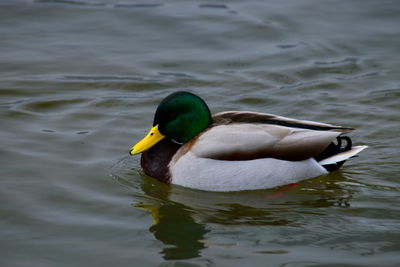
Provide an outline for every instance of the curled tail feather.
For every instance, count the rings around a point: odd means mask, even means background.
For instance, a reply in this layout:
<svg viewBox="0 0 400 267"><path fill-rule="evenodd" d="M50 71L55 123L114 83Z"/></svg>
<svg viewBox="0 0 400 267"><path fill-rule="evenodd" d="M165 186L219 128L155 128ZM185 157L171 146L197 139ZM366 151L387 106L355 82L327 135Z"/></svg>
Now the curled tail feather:
<svg viewBox="0 0 400 267"><path fill-rule="evenodd" d="M326 169L330 172L339 169L344 163L348 159L354 156L366 148L368 146L352 146L352 142L350 138L346 136L338 136L337 139L337 144L332 142L324 151L314 158Z"/></svg>

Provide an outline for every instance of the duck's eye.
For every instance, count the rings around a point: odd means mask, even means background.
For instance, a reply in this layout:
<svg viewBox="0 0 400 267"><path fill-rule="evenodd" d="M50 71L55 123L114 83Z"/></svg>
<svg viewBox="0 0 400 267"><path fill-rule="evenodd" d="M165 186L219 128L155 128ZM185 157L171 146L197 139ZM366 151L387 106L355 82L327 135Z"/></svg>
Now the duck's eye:
<svg viewBox="0 0 400 267"><path fill-rule="evenodd" d="M177 114L175 113L171 113L169 116L169 120L175 120L177 118Z"/></svg>

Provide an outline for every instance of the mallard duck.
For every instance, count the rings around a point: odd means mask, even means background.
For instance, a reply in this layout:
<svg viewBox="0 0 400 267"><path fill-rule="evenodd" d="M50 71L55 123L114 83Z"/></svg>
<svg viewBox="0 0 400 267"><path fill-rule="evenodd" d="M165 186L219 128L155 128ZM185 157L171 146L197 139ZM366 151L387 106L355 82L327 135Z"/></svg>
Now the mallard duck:
<svg viewBox="0 0 400 267"><path fill-rule="evenodd" d="M354 128L338 126L323 123L293 119L264 113L233 111L222 112L212 115L205 101L196 95L185 91L180 91L171 94L161 101L155 113L153 126L147 135L129 150L130 155L142 153L141 166L146 174L161 181L195 189L211 191L233 191L263 189L276 187L323 175L340 168L347 159L354 156L363 150L367 146L352 146L351 138L341 135L351 132Z"/></svg>

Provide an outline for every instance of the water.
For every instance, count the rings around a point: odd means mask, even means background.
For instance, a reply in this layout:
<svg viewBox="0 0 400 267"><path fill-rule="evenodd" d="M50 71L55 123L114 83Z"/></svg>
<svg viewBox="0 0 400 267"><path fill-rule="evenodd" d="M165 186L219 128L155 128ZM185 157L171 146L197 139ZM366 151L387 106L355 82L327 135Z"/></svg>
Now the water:
<svg viewBox="0 0 400 267"><path fill-rule="evenodd" d="M0 238L0 266L331 266L396 266L400 263L399 140L399 90L400 5L398 1L204 1L148 1L6 0L0 2L0 163ZM164 96L182 88L203 96L213 112L228 110L250 110L355 127L357 131L351 134L355 143L370 145L358 158L348 161L342 170L323 177L307 180L292 188L233 193L212 193L165 185L145 176L141 171L138 157L128 157L128 149L146 133L151 125L156 106Z"/></svg>

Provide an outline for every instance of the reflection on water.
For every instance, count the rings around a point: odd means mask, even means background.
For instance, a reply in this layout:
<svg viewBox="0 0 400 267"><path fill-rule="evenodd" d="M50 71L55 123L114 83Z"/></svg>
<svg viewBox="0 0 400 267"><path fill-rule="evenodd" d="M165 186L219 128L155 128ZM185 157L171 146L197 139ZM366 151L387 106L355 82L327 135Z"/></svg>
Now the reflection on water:
<svg viewBox="0 0 400 267"><path fill-rule="evenodd" d="M184 205L176 203L167 203L160 206L153 206L150 204L140 203L134 206L136 207L148 210L150 212L154 219L153 223L149 229L153 233L154 237L161 241L165 246L161 252L161 253L165 259L186 259L200 256L200 252L205 246L202 241L207 231L205 225L195 222L190 213Z"/></svg>
<svg viewBox="0 0 400 267"><path fill-rule="evenodd" d="M134 207L146 210L153 216L153 222L149 229L156 239L163 243L164 247L160 253L163 255L164 259L186 259L200 256L200 252L205 246L203 242L205 234L208 232L205 225L195 221L193 217L193 212L186 206L180 203L168 201L168 197L169 191L168 187L160 187L154 186L153 181L145 182L141 185L142 191L145 195L141 194L141 199L145 199L145 201L135 204Z"/></svg>
<svg viewBox="0 0 400 267"><path fill-rule="evenodd" d="M221 207L224 209L220 209L215 213L210 215L206 218L208 222L229 225L265 225L276 226L291 225L293 222L283 217L278 216L277 212L263 209L250 207L235 203L230 204L226 204Z"/></svg>
<svg viewBox="0 0 400 267"><path fill-rule="evenodd" d="M125 157L113 167L115 172L113 176L120 183L134 191L134 198L141 201L132 205L136 208L148 211L154 219L148 230L164 245L160 252L165 259L186 259L200 257L203 249L214 246L227 246L227 244L214 241L206 235L211 231L210 225L241 226L284 227L307 228L309 217L331 216L324 213L321 208L335 207L344 208L351 207L351 200L354 190L344 188L341 184L349 184L354 182L344 176L339 171L330 175L309 180L275 189L242 192L220 193L193 190L161 183L155 179L141 174L139 181L132 171L140 173L140 166L131 170L132 162ZM235 242L229 245L234 246Z"/></svg>

